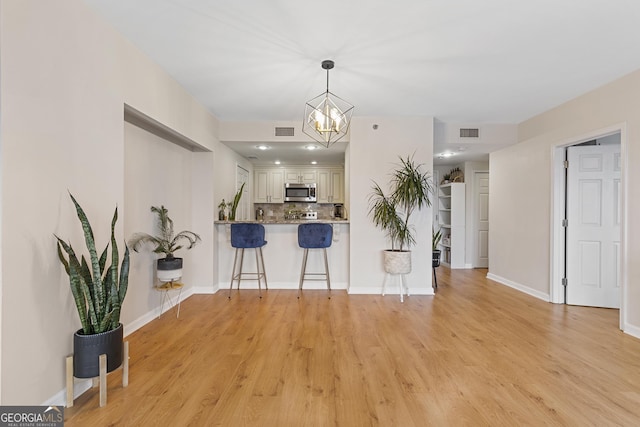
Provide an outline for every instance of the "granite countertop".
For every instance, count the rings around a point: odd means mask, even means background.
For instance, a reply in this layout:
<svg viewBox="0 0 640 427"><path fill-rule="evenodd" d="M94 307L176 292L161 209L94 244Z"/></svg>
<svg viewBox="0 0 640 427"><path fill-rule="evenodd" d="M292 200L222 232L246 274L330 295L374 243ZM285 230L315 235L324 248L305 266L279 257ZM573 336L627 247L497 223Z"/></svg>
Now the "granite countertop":
<svg viewBox="0 0 640 427"><path fill-rule="evenodd" d="M328 218L330 219L306 220L296 220L274 219L265 220L261 221L253 220L242 220L234 221L222 220L224 221L216 220L213 222L216 224L222 224L245 223L259 223L267 225L270 224L291 224L314 223L320 223L343 224L349 224L349 219L344 219Z"/></svg>

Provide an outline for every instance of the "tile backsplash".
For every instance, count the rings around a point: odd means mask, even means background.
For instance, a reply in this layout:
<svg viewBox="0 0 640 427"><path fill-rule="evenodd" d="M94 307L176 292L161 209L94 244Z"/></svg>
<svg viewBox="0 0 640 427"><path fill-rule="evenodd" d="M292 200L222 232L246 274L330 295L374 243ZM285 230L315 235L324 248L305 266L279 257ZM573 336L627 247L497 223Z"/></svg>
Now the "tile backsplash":
<svg viewBox="0 0 640 427"><path fill-rule="evenodd" d="M318 219L329 219L333 218L334 204L314 203L283 203L279 204L254 204L254 215L252 219L255 219L255 210L261 208L264 210L265 220L279 220L284 219L285 214L290 210L303 212L308 210L311 211L316 211L318 214Z"/></svg>

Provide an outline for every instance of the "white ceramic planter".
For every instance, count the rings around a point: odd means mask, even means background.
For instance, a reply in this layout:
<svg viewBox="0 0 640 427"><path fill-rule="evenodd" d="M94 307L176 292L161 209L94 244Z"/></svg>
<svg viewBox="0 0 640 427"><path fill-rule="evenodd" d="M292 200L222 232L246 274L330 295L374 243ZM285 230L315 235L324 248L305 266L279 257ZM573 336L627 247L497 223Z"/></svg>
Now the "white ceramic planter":
<svg viewBox="0 0 640 427"><path fill-rule="evenodd" d="M384 264L385 272L392 274L407 274L411 272L411 251L400 251L384 250Z"/></svg>
<svg viewBox="0 0 640 427"><path fill-rule="evenodd" d="M164 282L169 282L176 281L181 278L182 274L182 266L183 262L182 258L175 257L173 258L166 258L158 259L157 264L157 277L159 281Z"/></svg>

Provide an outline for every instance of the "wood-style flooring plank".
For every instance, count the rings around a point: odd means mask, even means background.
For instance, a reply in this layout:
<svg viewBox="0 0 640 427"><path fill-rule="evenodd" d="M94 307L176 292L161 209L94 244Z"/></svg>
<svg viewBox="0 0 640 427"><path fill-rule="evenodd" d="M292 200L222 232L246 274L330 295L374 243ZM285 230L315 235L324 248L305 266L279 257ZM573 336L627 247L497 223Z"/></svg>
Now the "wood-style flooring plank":
<svg viewBox="0 0 640 427"><path fill-rule="evenodd" d="M355 295L334 291L306 290L298 300L297 291L265 290L261 300L255 290L234 291L229 301L226 291L211 295L195 295L183 302L179 319L169 312L130 335L130 385L123 390L119 371L108 376L108 405L100 409L98 389L89 390L65 411L65 426L361 426L512 426L516 425L583 426L640 426L640 341L618 330L618 310L553 305L488 280L485 270L449 270L441 266L437 271L439 287L435 296L409 296L402 304L396 295Z"/></svg>

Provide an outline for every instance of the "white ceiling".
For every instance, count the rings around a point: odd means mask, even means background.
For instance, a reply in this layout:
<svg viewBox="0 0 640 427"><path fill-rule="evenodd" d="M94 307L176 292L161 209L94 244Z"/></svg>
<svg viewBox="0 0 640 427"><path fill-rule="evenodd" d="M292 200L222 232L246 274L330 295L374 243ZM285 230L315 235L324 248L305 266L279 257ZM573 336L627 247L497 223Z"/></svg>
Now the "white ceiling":
<svg viewBox="0 0 640 427"><path fill-rule="evenodd" d="M518 123L639 68L640 70L640 0L394 0L324 0L85 0L131 41L166 70L217 117L224 121L301 121L305 102L326 90L326 75L320 64L323 59L333 59L337 65L330 73L330 90L355 105L354 116L433 116L444 123ZM267 156L277 156L277 146ZM441 149L436 141L435 153Z"/></svg>

